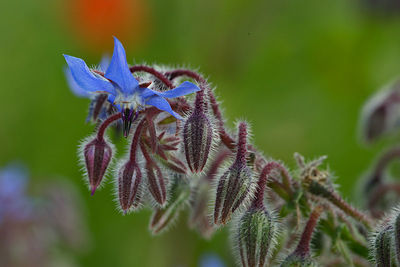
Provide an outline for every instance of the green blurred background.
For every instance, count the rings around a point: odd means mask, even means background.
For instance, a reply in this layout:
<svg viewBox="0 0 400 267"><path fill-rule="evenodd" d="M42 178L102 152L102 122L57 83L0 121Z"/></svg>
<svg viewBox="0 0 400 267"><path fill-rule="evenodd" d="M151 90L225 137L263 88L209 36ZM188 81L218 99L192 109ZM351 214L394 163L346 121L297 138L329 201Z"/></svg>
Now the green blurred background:
<svg viewBox="0 0 400 267"><path fill-rule="evenodd" d="M130 62L144 62L196 67L209 77L222 101L230 125L239 117L251 122L254 143L268 155L285 161L293 167L293 152L301 152L308 158L327 154L329 158L329 166L336 174L343 194L354 202L357 180L373 160L375 156L387 143L381 142L371 147L363 147L357 138L359 112L363 102L378 88L397 77L400 69L400 17L369 10L360 1L336 0L283 1L195 0L150 0L102 1L74 0L2 1L0 12L0 76L1 86L0 125L0 166L17 159L24 161L36 177L51 174L59 174L67 177L77 185L85 201L91 238L90 249L86 252L73 254L80 266L196 266L199 258L204 252L216 252L230 267L234 262L227 240L227 230L218 231L211 241L202 241L196 233L187 230L183 216L176 227L159 237L153 237L146 231L150 213L146 210L125 217L117 212L111 183L91 197L84 183L77 162L77 146L80 140L93 132L93 126L84 124L89 100L76 98L68 89L63 72L64 63L63 53L83 58L92 64L97 64L103 53L112 51L114 33L124 44Z"/></svg>

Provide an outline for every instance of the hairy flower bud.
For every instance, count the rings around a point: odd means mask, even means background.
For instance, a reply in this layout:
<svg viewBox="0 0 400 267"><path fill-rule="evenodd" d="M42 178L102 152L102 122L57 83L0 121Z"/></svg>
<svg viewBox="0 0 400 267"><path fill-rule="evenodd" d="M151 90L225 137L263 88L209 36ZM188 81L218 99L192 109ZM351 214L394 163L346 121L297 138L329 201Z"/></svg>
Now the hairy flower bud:
<svg viewBox="0 0 400 267"><path fill-rule="evenodd" d="M392 256L392 242L393 230L392 226L387 226L379 232L376 235L373 241L374 249L374 259L377 267L381 267L392 266L391 262Z"/></svg>
<svg viewBox="0 0 400 267"><path fill-rule="evenodd" d="M244 122L239 125L239 140L236 160L220 178L218 183L214 209L214 224L225 224L230 218L233 213L241 206L249 202L253 193L255 185L253 177L252 170L247 165L246 159L247 149L247 126Z"/></svg>
<svg viewBox="0 0 400 267"><path fill-rule="evenodd" d="M197 173L203 170L208 158L211 147L213 137L213 133L212 126L209 119L204 111L204 93L202 90L197 92L194 110L190 117L186 121L184 125L183 131L184 147L187 163L191 171Z"/></svg>
<svg viewBox="0 0 400 267"><path fill-rule="evenodd" d="M85 145L84 144L83 150L83 154L85 161L85 165L87 170L87 174L89 179L89 184L91 191L92 196L100 184L104 176L112 157L112 149L110 145L102 138L97 138L97 137L91 141Z"/></svg>
<svg viewBox="0 0 400 267"><path fill-rule="evenodd" d="M399 266L400 264L400 210L397 209L396 211L397 213L395 218L394 219L393 228L394 226L394 238L395 252L397 263Z"/></svg>
<svg viewBox="0 0 400 267"><path fill-rule="evenodd" d="M148 188L154 200L161 206L163 206L166 202L167 196L166 189L165 178L162 171L161 170L155 162L147 162L146 165L146 169Z"/></svg>
<svg viewBox="0 0 400 267"><path fill-rule="evenodd" d="M141 197L141 188L142 174L140 169L137 163L129 160L119 169L118 176L118 193L120 206L122 210L126 213L131 207L135 208L139 206Z"/></svg>
<svg viewBox="0 0 400 267"><path fill-rule="evenodd" d="M182 179L184 178L180 175L175 175L173 183L171 187L171 196L168 202L164 208L156 208L153 213L151 218L149 227L150 231L154 234L158 234L166 230L175 222L178 217L180 212L186 205L188 201L190 195L190 191L186 183Z"/></svg>
<svg viewBox="0 0 400 267"><path fill-rule="evenodd" d="M362 135L367 144L377 140L381 136L398 128L399 117L400 101L400 83L398 82L382 90L377 93L364 105L361 116Z"/></svg>
<svg viewBox="0 0 400 267"><path fill-rule="evenodd" d="M142 153L146 161L145 167L147 178L147 182L149 191L154 199L158 205L163 206L166 202L167 197L166 186L166 180L161 170L153 158L148 152L146 147L143 142L140 145Z"/></svg>
<svg viewBox="0 0 400 267"><path fill-rule="evenodd" d="M266 265L268 255L271 250L275 240L275 236L277 229L274 219L269 212L265 209L254 208L252 207L240 218L236 235L235 243L237 246L241 260L242 266L257 267L261 267Z"/></svg>

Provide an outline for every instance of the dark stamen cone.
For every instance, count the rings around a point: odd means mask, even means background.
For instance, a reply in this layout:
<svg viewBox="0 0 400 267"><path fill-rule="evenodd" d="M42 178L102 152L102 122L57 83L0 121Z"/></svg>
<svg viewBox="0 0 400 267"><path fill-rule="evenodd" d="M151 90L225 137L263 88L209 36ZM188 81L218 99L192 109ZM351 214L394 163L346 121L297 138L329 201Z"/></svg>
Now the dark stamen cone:
<svg viewBox="0 0 400 267"><path fill-rule="evenodd" d="M214 224L225 224L230 218L233 213L241 206L249 201L252 195L254 187L253 175L251 170L247 165L246 161L247 147L247 125L244 123L240 123L239 128L238 147L236 160L230 168L220 177L217 188L214 210Z"/></svg>
<svg viewBox="0 0 400 267"><path fill-rule="evenodd" d="M92 196L100 184L104 176L112 157L112 149L110 145L106 143L107 142L103 139L96 138L84 146L83 153L88 176Z"/></svg>
<svg viewBox="0 0 400 267"><path fill-rule="evenodd" d="M142 175L138 165L135 162L127 161L120 169L118 173L119 202L122 210L126 212L133 206L134 208L138 206L140 201L141 196L141 192L140 188L142 179Z"/></svg>
<svg viewBox="0 0 400 267"><path fill-rule="evenodd" d="M132 123L136 118L137 117L136 114L133 109L129 109L127 108L122 111L123 128L123 132L125 139L129 135Z"/></svg>
<svg viewBox="0 0 400 267"><path fill-rule="evenodd" d="M204 110L204 94L203 90L197 92L196 96L195 107L193 112L189 118L185 121L183 132L184 146L187 163L191 171L196 173L202 171L207 161L211 147L212 142L213 134L212 126Z"/></svg>

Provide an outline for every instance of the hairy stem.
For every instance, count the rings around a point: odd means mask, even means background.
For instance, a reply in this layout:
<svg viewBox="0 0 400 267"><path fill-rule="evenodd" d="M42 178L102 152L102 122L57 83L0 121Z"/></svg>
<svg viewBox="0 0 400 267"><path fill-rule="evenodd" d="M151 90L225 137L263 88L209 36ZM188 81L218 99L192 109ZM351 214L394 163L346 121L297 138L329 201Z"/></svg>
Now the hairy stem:
<svg viewBox="0 0 400 267"><path fill-rule="evenodd" d="M263 208L264 206L263 202L264 200L264 194L267 182L270 175L273 169L277 169L286 174L289 175L287 170L280 164L277 162L269 162L263 169L261 172L258 182L257 186L257 190L255 194L255 198L253 202L252 206L256 208ZM286 185L285 188L286 190ZM290 193L292 192L287 192Z"/></svg>
<svg viewBox="0 0 400 267"><path fill-rule="evenodd" d="M375 185L381 183L383 177L383 173L386 168L391 161L396 158L400 158L400 146L399 146L392 148L380 156L375 166L374 171L373 171L370 179L367 183L366 189L368 193Z"/></svg>
<svg viewBox="0 0 400 267"><path fill-rule="evenodd" d="M138 144L139 143L142 132L142 129L144 124L146 120L144 119L142 120L141 120L137 126L136 130L131 143L130 152L130 162L135 162L136 160L136 152Z"/></svg>
<svg viewBox="0 0 400 267"><path fill-rule="evenodd" d="M243 166L247 164L246 162L247 150L247 124L243 122L242 121L239 125L238 134L237 151L236 158L236 162L240 163Z"/></svg>
<svg viewBox="0 0 400 267"><path fill-rule="evenodd" d="M140 71L149 73L153 75L166 85L168 87L172 89L174 87L170 80L165 75L151 67L142 65L138 65L130 67L130 71L133 73L134 72L138 72Z"/></svg>
<svg viewBox="0 0 400 267"><path fill-rule="evenodd" d="M323 185L316 181L311 181L311 182L308 188L311 193L315 195L323 197L328 200L348 215L352 217L357 220L361 221L369 230L372 226L372 220L365 214L349 204L343 199L336 192L331 189L327 188Z"/></svg>
<svg viewBox="0 0 400 267"><path fill-rule="evenodd" d="M300 240L293 254L295 254L303 258L308 257L310 253L310 244L312 237L312 235L316 226L320 216L323 210L322 206L316 206L310 215L309 220L308 220L300 239Z"/></svg>
<svg viewBox="0 0 400 267"><path fill-rule="evenodd" d="M224 121L220 110L219 105L211 89L207 84L206 80L199 74L195 72L189 70L183 69L178 69L173 71L167 72L166 75L172 80L177 77L182 76L186 76L195 80L199 83L199 85L202 90L206 90L208 95L213 113L218 122L219 133L221 140L229 149L234 150L235 148L235 142L233 138L226 132L224 125Z"/></svg>
<svg viewBox="0 0 400 267"><path fill-rule="evenodd" d="M109 117L104 121L103 121L98 130L97 134L97 138L99 141L103 140L104 136L104 134L108 126L115 121L121 118L122 116L120 112L117 113Z"/></svg>

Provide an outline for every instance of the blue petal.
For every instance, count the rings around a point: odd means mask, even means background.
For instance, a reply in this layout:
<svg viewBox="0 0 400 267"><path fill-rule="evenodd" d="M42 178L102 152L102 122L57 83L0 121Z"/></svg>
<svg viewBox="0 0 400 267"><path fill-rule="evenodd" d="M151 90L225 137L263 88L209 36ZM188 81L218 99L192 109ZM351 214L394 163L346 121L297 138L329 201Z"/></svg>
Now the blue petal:
<svg viewBox="0 0 400 267"><path fill-rule="evenodd" d="M97 77L90 71L86 64L82 59L74 57L68 55L64 55L72 75L77 85L86 91L91 92L107 92L112 94L116 93L112 84L107 81Z"/></svg>
<svg viewBox="0 0 400 267"><path fill-rule="evenodd" d="M155 94L162 97L169 98L173 98L182 96L196 92L200 90L200 88L191 82L186 81L182 83L182 84L175 88L168 91L160 92L155 91L150 89L146 90L142 93L142 98L147 98L154 94Z"/></svg>
<svg viewBox="0 0 400 267"><path fill-rule="evenodd" d="M118 85L122 93L129 95L134 93L135 89L139 87L139 83L133 76L130 71L126 60L126 56L125 51L120 41L114 36L114 50L112 58L109 66L105 74L106 78L111 80Z"/></svg>
<svg viewBox="0 0 400 267"><path fill-rule="evenodd" d="M180 116L180 115L173 111L168 101L161 97L156 95L154 95L146 100L146 105L151 105L159 109L167 112L174 116L176 118L180 120L184 119Z"/></svg>
<svg viewBox="0 0 400 267"><path fill-rule="evenodd" d="M73 77L69 68L64 68L64 71L68 85L70 89L76 96L80 97L84 97L86 98L91 96L91 93L88 92L78 85Z"/></svg>

